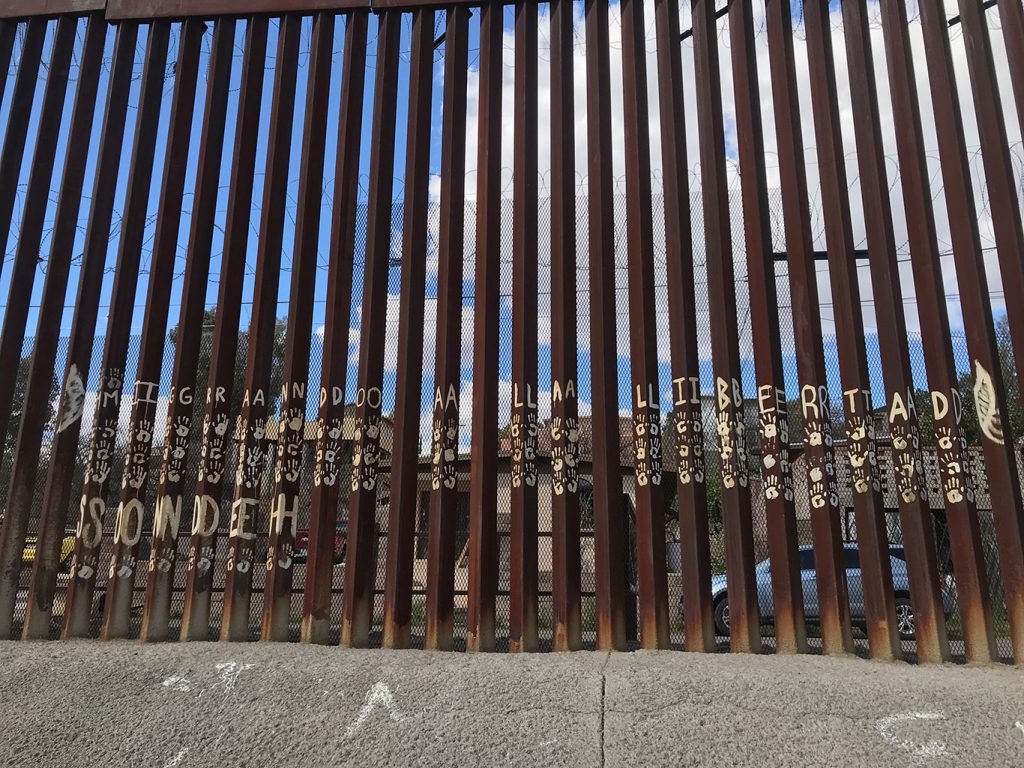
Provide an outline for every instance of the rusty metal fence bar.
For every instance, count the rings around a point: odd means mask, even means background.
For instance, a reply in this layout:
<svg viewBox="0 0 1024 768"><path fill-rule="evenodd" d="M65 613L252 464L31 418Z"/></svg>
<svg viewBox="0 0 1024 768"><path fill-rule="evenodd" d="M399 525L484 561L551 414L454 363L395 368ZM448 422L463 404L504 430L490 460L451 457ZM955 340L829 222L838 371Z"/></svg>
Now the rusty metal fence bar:
<svg viewBox="0 0 1024 768"><path fill-rule="evenodd" d="M988 194L1001 277L1006 295L1012 297L1024 295L1024 230L1017 193L1018 183L1012 178L1006 126L1002 118L1002 106L994 69L993 56L987 25L976 4L961 1L959 5L966 44L966 49ZM1010 617L1016 659L1024 657L1024 546L1024 517L1019 506L1008 505L1001 508L996 516L1000 550L1000 561L1005 584L1007 610ZM1008 315L1012 335L1018 389L1024 380L1024 313L1010 311ZM1015 76L1021 76L1022 64L1018 41L1011 40L1008 47L1011 54L1008 58ZM1007 34L1018 26L1020 13L1011 13ZM1018 117L1024 116L1024 104L1016 84ZM1024 122L1018 127L1024 131Z"/></svg>
<svg viewBox="0 0 1024 768"><path fill-rule="evenodd" d="M370 176L366 254L363 287L359 373L356 404L345 592L342 621L342 644L355 647L366 646L371 626L378 543L376 520L378 485L385 474L380 467L383 375L386 322L388 269L391 252L392 192L401 12L385 11L379 21L373 131L370 152Z"/></svg>
<svg viewBox="0 0 1024 768"><path fill-rule="evenodd" d="M101 635L104 639L124 638L128 632L140 543L142 538L154 433L157 429L156 413L173 275L196 96L200 47L207 28L201 20L189 20L182 25L167 141L163 176L150 269L150 277L130 421L130 442L126 453L122 484L115 526L114 547L109 570Z"/></svg>
<svg viewBox="0 0 1024 768"><path fill-rule="evenodd" d="M792 653L807 649L803 593L797 545L796 518L779 322L776 314L778 302L768 206L764 143L753 31L752 4L747 0L730 3L730 39L732 51L740 165L749 282L762 447L762 474L772 566L772 582L777 652ZM820 393L828 391L818 383L818 370L808 376L808 359L821 345L803 317L793 317L801 379L810 390L801 387L800 403L806 425L805 434L817 436L817 441L806 440L810 481L807 485L815 540L815 564L824 652L843 653L850 649L844 570L837 565L840 560L837 500L833 464L827 457L828 445L819 438L830 433L826 402L819 404ZM799 264L790 269L793 310L805 304L806 273ZM800 253L799 247L787 249L795 262Z"/></svg>
<svg viewBox="0 0 1024 768"><path fill-rule="evenodd" d="M334 14L320 13L313 18L309 62L294 249L292 253L292 275L285 351L269 539L266 560L266 575L261 637L265 640L284 640L288 638L296 535L305 433L309 359L312 336L312 303L307 300L314 290L317 265L322 181L324 169L331 62L334 38Z"/></svg>
<svg viewBox="0 0 1024 768"><path fill-rule="evenodd" d="M365 56L368 20L366 12L354 11L346 18L344 60L335 184L335 208L331 231L331 251L329 259L322 378L317 426L318 430L309 528L311 532L306 577L301 638L305 642L324 644L329 639L337 498L342 494L340 464L343 459L343 440L345 416L345 363L348 353L348 320L351 313L353 258L355 234L357 183L360 153L365 71Z"/></svg>
<svg viewBox="0 0 1024 768"><path fill-rule="evenodd" d="M879 322L878 329L886 390L887 416L893 447L902 524L908 556L918 655L922 661L944 661L949 659L950 650L944 621L934 531L930 512L922 496L920 437L917 412L912 401L913 376L906 345L907 336L905 316L882 144L879 111L865 0L843 0L842 7L849 68L863 203L865 214L872 288Z"/></svg>
<svg viewBox="0 0 1024 768"><path fill-rule="evenodd" d="M990 662L995 652L986 570L973 484L959 410L956 406L957 383L935 226L913 66L910 60L910 45L905 8L900 3L882 2L882 19L903 182L904 199L907 212L911 255L926 358L937 451L957 585L966 658L970 661Z"/></svg>
<svg viewBox="0 0 1024 768"><path fill-rule="evenodd" d="M569 0L554 0L551 9L551 289L552 302L551 361L552 398L551 408L552 508L553 551L552 555L553 629L553 649L560 651L576 650L582 647L581 584L580 440L577 329L577 259L575 171L575 120L573 54L573 3Z"/></svg>
<svg viewBox="0 0 1024 768"><path fill-rule="evenodd" d="M46 636L49 631L58 577L57 569L60 535L69 516L72 476L75 472L84 394L84 382L88 380L114 202L122 141L124 137L131 76L138 32L137 24L127 23L118 29L103 128L103 132L88 224L66 369L62 380L56 434L51 444L50 465L43 496L40 532L42 539L37 541L37 557L34 562L24 633L26 638ZM14 526L26 501L11 498L8 502L6 519ZM25 447L26 452L15 460L36 462L36 453ZM6 598L0 619L6 621L14 598ZM97 532L80 523L76 533L96 536ZM11 590L18 584L12 571L10 578ZM71 248L72 234L68 233L67 248ZM5 557L5 565L17 562ZM39 391L40 400L48 394ZM48 389L48 382L38 387ZM20 560L15 552L10 555Z"/></svg>
<svg viewBox="0 0 1024 768"><path fill-rule="evenodd" d="M597 598L597 650L623 650L626 644L626 574L621 555L621 542L626 526L620 502L621 484L615 390L615 356L616 336L615 319L614 242L615 238L611 170L607 160L611 155L610 55L608 49L608 7L602 0L589 0L585 5L586 42L589 259L591 311L590 317L591 375L593 422L593 464L595 551L595 579Z"/></svg>
<svg viewBox="0 0 1024 768"><path fill-rule="evenodd" d="M424 353L422 334L403 334L398 342L396 416L395 431L398 435L391 475L391 504L387 536L383 646L402 649L409 645L412 629L413 554L415 545L417 484L419 456L418 429L423 384L421 374ZM424 323L427 244L431 108L435 11L419 8L413 15L408 134L413 137L407 150L406 181L402 250L403 265L399 325L405 328L420 328Z"/></svg>
<svg viewBox="0 0 1024 768"><path fill-rule="evenodd" d="M898 1L652 0L534 2L372 0L0 0L0 228L7 295L0 338L0 433L11 459L0 467L0 636L139 638L251 640L256 607L262 640L456 649L518 651L681 647L712 652L726 635L734 652L863 654L882 659L985 662L1024 658L1024 502L1021 498L1024 262L1021 157L1024 9L1018 0L961 1L954 21L932 0L912 13ZM960 112L960 64L966 64L975 118ZM93 352L101 315L107 314L101 356ZM932 114L921 112L918 85L931 92ZM845 143L839 115L849 112L855 123ZM73 533L71 496L82 485ZM585 77L585 111L574 97ZM810 108L813 138L800 125Z"/></svg>
<svg viewBox="0 0 1024 768"><path fill-rule="evenodd" d="M75 544L75 566L68 584L62 637L88 637L92 632L93 595L100 566L99 561L109 481L113 467L132 316L139 277L142 246L145 230L161 106L163 98L170 29L169 22L156 22L148 27L145 65L120 242L101 370L101 385L85 474L79 529ZM124 489L126 503L134 481L145 482L145 467L136 465L131 480L127 480ZM136 396L152 397L148 384L135 388ZM118 509L117 524L123 522L122 505Z"/></svg>
<svg viewBox="0 0 1024 768"><path fill-rule="evenodd" d="M24 546L23 527L19 532L16 521L23 520L27 522L39 465L38 458L43 436L45 403L49 397L59 338L58 324L45 324L37 335L22 408L24 416L19 429L4 515L11 520L11 531L5 534L21 540L18 546ZM57 228L54 234L40 309L41 316L54 315L62 310L70 272L74 242L74 222L77 222L85 176L87 154L70 144L65 160L58 207ZM25 637L46 636L49 631L49 605L52 600L58 555L54 548L65 525L66 509L60 512L45 505L37 532L37 557L29 589L24 632ZM82 55L74 110L69 130L72 135L91 135L106 30L101 18L94 14L89 19ZM36 609L43 609L44 620L31 629ZM15 549L11 554L19 560L22 554ZM7 616L6 603L0 610ZM42 221L37 228L41 235ZM11 561L5 556L5 565Z"/></svg>
<svg viewBox="0 0 1024 768"><path fill-rule="evenodd" d="M943 19L934 5L922 7L921 17L940 157L948 210L962 210L963 216L950 217L950 229L962 310L966 323L972 366L979 381L986 379L992 382L988 396L995 413L1007 414L1006 389L993 327L991 301L986 283L976 204L972 192L962 118L957 107L958 92L953 73L949 41ZM1008 520L1020 520L1022 507L1021 492L1015 452L1002 434L989 429L983 431L982 443L991 493ZM1003 572L1014 567L1014 558L1024 557L1024 541L1020 540L1019 525L1015 536L1011 527L1004 535ZM1014 640L1014 654L1019 657L1021 651ZM1010 622L1019 622L1012 610Z"/></svg>
<svg viewBox="0 0 1024 768"><path fill-rule="evenodd" d="M471 449L472 474L470 495L468 600L467 605L467 648L472 651L494 651L496 638L496 600L498 588L497 506L498 392L499 325L500 319L501 147L503 4L493 0L481 7L480 96L478 117L477 248L475 281L473 426L475 437ZM397 467L409 489L394 483L400 492L414 496L415 472L405 473L400 461ZM404 454L395 454L410 463L417 459L419 449L409 441ZM419 369L411 364L405 376L399 376L399 392ZM422 148L424 175L411 174L414 183L426 176L429 148ZM415 403L410 400L410 417L418 417L418 396ZM406 261L408 270L422 261L418 250L415 259ZM408 550L402 553L403 562L412 555L412 538L410 534ZM423 286L416 282L414 297L419 300ZM418 229L407 228L407 237L421 234ZM427 101L420 111L429 115L429 97ZM417 360L422 364L422 350L417 347ZM422 307L417 305L417 319L422 319ZM405 327L412 327L415 323L401 323ZM415 136L414 126L410 125L410 133Z"/></svg>
<svg viewBox="0 0 1024 768"><path fill-rule="evenodd" d="M252 182L257 158L257 143L268 36L268 21L254 17L247 22L238 105L217 306L211 354L187 564L185 594L181 628L181 640L205 640L209 634L216 545L222 518L222 492L232 446L231 409L245 267L253 192Z"/></svg>
<svg viewBox="0 0 1024 768"><path fill-rule="evenodd" d="M185 480L197 458L191 454L194 407L199 389L196 385L207 287L210 271L219 180L227 118L227 107L236 22L232 19L219 19L214 27L202 136L196 175L195 203L196 215L192 220L175 349L175 357L153 521L153 532L147 571L146 596L140 637L145 641L166 640L177 559Z"/></svg>
<svg viewBox="0 0 1024 768"><path fill-rule="evenodd" d="M714 335L713 352L715 379L716 436L722 491L722 515L727 545L727 574L729 586L729 628L732 650L736 652L761 652L761 643L751 524L751 499L746 452L734 274L721 88L714 3L709 0L693 0L693 32L704 211L705 243L712 325L718 331Z"/></svg>
<svg viewBox="0 0 1024 768"><path fill-rule="evenodd" d="M242 409L237 428L238 453L226 567L227 573L220 639L238 641L248 638L252 584L257 555L255 547L263 475L268 463L268 423L272 416L269 410L274 394L269 391L273 358L273 344L282 252L285 210L296 90L297 64L301 17L293 14L281 17L278 33L264 188L252 312ZM247 178L239 183L251 183Z"/></svg>
<svg viewBox="0 0 1024 768"><path fill-rule="evenodd" d="M537 145L538 33L537 5L529 0L519 0L515 7L515 40L513 268L513 349L512 370L513 396L511 422L511 547L510 568L511 590L509 632L510 651L537 651L537 615L538 563L537 559L538 501L537 449L538 445L537 381L538 229L538 149Z"/></svg>
<svg viewBox="0 0 1024 768"><path fill-rule="evenodd" d="M447 10L445 24L441 187L440 202L439 252L435 376L434 380L431 461L431 486L429 506L429 539L425 644L430 650L450 650L453 644L455 551L457 463L459 447L461 373L460 368L465 192L465 151L469 10L457 5Z"/></svg>
<svg viewBox="0 0 1024 768"><path fill-rule="evenodd" d="M679 6L672 0L659 0L655 8L657 35L660 113L662 125L666 243L671 250L667 257L667 269L672 371L672 397L675 432L669 436L676 442L677 490L682 562L686 649L690 651L713 651L715 646L715 630L712 617L711 576L703 415L701 411L700 357L698 352L693 242L686 150L686 128L681 49L675 42L680 39Z"/></svg>
<svg viewBox="0 0 1024 768"><path fill-rule="evenodd" d="M901 653L897 631L892 571L880 479L878 473L874 422L871 415L872 401L859 280L854 254L854 237L840 123L834 60L827 3L811 2L804 6L818 162L820 169L830 276L834 301L843 393L843 401L850 462L870 653L876 658L898 658Z"/></svg>

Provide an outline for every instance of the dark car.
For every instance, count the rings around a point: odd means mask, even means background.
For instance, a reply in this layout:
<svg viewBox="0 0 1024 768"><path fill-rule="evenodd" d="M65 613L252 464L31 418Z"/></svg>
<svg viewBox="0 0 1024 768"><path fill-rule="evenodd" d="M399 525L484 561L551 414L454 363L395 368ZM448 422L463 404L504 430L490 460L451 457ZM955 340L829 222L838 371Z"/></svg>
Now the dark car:
<svg viewBox="0 0 1024 768"><path fill-rule="evenodd" d="M910 597L906 558L903 546L890 546L890 557L895 595L897 627L902 640L914 640L914 618ZM856 543L845 543L843 549L850 606L851 620L862 627L865 621L864 597L858 550ZM799 548L799 563L806 620L813 622L819 618L819 609L813 547L805 545ZM774 612L770 560L765 559L755 567L755 578L758 594L758 607L763 622L771 622ZM712 598L716 632L721 635L729 635L729 610L726 574L712 576ZM951 583L942 584L942 598L946 615L950 616L955 601ZM683 602L681 597L679 609L682 616Z"/></svg>
<svg viewBox="0 0 1024 768"><path fill-rule="evenodd" d="M348 520L340 520L336 523L332 563L339 564L344 561L347 547ZM294 545L295 549L293 561L300 564L306 564L308 556L310 532L308 528L299 528L296 532Z"/></svg>

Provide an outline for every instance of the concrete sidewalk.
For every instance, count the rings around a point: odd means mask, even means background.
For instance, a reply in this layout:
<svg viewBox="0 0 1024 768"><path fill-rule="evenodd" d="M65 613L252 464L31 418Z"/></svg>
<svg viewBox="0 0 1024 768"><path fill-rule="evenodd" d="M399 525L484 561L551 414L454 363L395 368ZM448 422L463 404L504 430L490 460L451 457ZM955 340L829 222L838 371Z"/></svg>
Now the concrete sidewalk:
<svg viewBox="0 0 1024 768"><path fill-rule="evenodd" d="M347 650L286 645L198 643L145 646L135 643L0 643L0 766L144 766L148 768L191 768L201 766L433 766L648 766L705 765L1024 766L1024 673L1013 668L917 667L852 659L762 657L668 653L605 654L481 655Z"/></svg>

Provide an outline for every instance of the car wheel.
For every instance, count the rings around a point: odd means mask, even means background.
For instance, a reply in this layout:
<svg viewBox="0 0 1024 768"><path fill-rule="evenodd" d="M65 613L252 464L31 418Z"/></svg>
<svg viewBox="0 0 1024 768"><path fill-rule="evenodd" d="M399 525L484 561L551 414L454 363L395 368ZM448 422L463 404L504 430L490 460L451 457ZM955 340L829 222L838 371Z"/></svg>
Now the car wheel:
<svg viewBox="0 0 1024 768"><path fill-rule="evenodd" d="M729 616L730 618L729 606L727 598L723 596L716 601L714 605L714 621L717 634L725 636L728 636L730 631L729 626Z"/></svg>
<svg viewBox="0 0 1024 768"><path fill-rule="evenodd" d="M910 600L905 597L897 597L895 602L897 630L901 640L911 640L915 639L914 615L912 606Z"/></svg>

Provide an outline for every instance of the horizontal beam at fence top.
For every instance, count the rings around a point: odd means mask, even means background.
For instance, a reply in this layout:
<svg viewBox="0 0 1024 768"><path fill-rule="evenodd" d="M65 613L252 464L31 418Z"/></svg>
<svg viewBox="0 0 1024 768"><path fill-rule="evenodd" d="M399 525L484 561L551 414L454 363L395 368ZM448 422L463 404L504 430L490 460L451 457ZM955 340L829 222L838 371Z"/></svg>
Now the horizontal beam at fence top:
<svg viewBox="0 0 1024 768"><path fill-rule="evenodd" d="M108 21L188 18L192 17L243 16L263 14L308 13L333 10L341 12L359 9L378 11L389 9L413 10L419 7L434 7L439 10L455 5L480 5L482 0L446 0L442 2L419 2L415 0L0 0L0 19L25 19L36 16L56 16L64 14L84 14L96 11L104 11Z"/></svg>
<svg viewBox="0 0 1024 768"><path fill-rule="evenodd" d="M107 0L0 0L0 19L26 18L36 16L54 16L62 14L82 14L106 9Z"/></svg>
<svg viewBox="0 0 1024 768"><path fill-rule="evenodd" d="M333 10L371 9L372 0L108 0L106 13L107 19L112 21L130 19L139 20L155 18L171 18L225 16L244 16L258 14L309 12Z"/></svg>
<svg viewBox="0 0 1024 768"><path fill-rule="evenodd" d="M362 9L373 12L388 9L414 10L419 7L433 7L439 10L455 5L479 5L482 0L447 0L443 2L419 2L415 0L110 0L106 4L106 18L111 21L124 20L142 20L158 18L171 18L227 16L245 16L259 14L310 13L321 11L336 11L340 12Z"/></svg>

